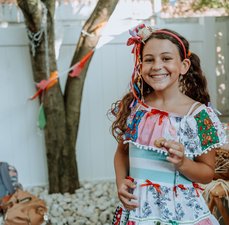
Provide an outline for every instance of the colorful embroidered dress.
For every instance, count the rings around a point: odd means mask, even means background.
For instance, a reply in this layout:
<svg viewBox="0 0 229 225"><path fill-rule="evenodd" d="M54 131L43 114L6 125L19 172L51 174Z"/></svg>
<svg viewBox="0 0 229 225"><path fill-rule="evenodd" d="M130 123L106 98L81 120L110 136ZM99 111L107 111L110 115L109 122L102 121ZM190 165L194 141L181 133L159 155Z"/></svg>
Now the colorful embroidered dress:
<svg viewBox="0 0 229 225"><path fill-rule="evenodd" d="M129 218L127 225L162 225L173 224L206 225L219 224L216 220L210 213L205 201L200 193L201 187L196 183L194 183L174 169L174 165L166 160L167 152L166 148L159 148L154 145L154 140L160 137L181 142L185 148L185 156L193 160L197 156L206 153L211 149L219 146L226 142L226 137L222 126L218 118L211 108L201 105L193 112L194 104L190 109L188 114L184 116L180 116L173 113L164 112L154 108L146 108L140 105L134 106L127 122L128 128L124 136L124 143L129 143L130 169L130 175L136 184L136 188L133 193L138 197L139 208L130 211Z"/></svg>

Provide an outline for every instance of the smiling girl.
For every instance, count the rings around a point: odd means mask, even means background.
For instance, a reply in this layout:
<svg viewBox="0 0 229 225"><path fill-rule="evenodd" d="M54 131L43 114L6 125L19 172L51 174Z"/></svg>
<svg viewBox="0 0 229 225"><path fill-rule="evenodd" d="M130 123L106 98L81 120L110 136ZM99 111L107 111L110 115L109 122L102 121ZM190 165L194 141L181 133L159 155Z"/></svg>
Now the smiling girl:
<svg viewBox="0 0 229 225"><path fill-rule="evenodd" d="M201 69L199 57L195 54L190 52L188 41L176 32L167 29L155 30L142 24L129 33L133 36L128 40L127 45L134 45L133 52L135 56L134 70L131 81L131 90L119 101L114 104L111 110L116 118L112 125L112 132L118 143L114 159L118 195L123 207L119 209L113 224L141 225L168 224L212 225L219 224L210 212L200 192L201 188L199 183L207 184L214 178L215 148L226 142L226 138L221 124L218 118L211 108L207 106L210 99L207 89L207 83ZM123 213L128 214L124 219Z"/></svg>

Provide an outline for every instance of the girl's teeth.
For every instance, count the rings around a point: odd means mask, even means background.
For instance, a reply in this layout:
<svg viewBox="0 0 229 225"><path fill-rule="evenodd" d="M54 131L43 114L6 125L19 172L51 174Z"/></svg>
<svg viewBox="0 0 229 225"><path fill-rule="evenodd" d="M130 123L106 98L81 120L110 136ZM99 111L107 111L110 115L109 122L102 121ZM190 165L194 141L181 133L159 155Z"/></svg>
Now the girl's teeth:
<svg viewBox="0 0 229 225"><path fill-rule="evenodd" d="M153 75L149 77L153 78L163 78L167 76L166 74L164 75L155 75L157 76Z"/></svg>

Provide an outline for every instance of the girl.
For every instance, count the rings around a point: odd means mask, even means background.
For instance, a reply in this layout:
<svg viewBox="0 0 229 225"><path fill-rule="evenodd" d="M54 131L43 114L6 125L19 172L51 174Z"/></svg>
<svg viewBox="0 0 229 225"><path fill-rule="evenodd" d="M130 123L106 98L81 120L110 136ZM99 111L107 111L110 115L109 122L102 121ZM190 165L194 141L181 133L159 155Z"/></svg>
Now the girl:
<svg viewBox="0 0 229 225"><path fill-rule="evenodd" d="M226 142L226 138L221 123L211 108L207 106L210 100L207 90L207 83L200 66L200 61L197 55L190 52L188 41L176 32L167 29L155 30L142 24L129 33L133 36L128 40L127 45L134 45L133 52L135 56L135 64L131 84L131 91L124 96L122 100L115 103L111 110L116 118L112 125L112 132L118 142L118 146L115 154L114 161L118 194L124 208L119 208L113 224L141 225L166 224L214 225L219 224L210 212L203 198L199 192L201 188L198 183L205 184L211 182L214 176L215 148Z"/></svg>

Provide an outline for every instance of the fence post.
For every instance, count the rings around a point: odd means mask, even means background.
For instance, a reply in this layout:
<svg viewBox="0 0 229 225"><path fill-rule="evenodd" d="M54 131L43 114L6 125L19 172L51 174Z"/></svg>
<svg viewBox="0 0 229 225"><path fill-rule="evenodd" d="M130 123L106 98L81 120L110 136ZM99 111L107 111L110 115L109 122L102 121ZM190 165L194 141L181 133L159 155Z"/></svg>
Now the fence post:
<svg viewBox="0 0 229 225"><path fill-rule="evenodd" d="M208 85L210 92L211 101L214 106L217 106L217 94L216 75L216 46L215 35L216 31L215 22L215 17L205 17L200 19L200 23L204 22L204 27L203 25L204 30L203 35L204 39L203 44L203 49L205 61L207 63L205 66L204 71L208 80Z"/></svg>

